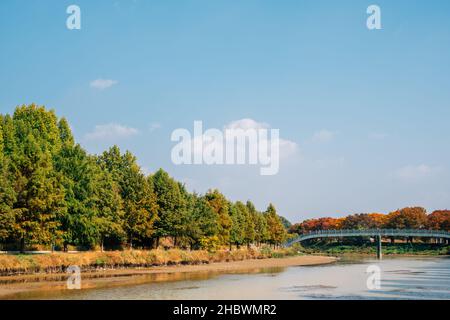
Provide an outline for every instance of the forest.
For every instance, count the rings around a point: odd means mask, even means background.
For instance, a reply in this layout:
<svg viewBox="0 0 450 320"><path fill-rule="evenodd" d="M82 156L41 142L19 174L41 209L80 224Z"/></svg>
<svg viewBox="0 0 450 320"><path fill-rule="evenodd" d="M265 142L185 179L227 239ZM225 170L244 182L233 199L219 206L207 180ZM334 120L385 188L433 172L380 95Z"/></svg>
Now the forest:
<svg viewBox="0 0 450 320"><path fill-rule="evenodd" d="M278 215L274 205L270 203L264 212L258 211L252 202L230 201L218 190L210 190L204 194L192 193L162 169L146 176L139 167L136 157L129 151L122 152L117 145L98 155L89 154L75 141L68 122L65 118L58 118L53 110L32 104L17 107L12 115L0 115L0 247L9 250L13 249L48 248L65 251L72 247L80 250L133 248L148 249L168 246L177 248L202 249L210 250L225 247L235 247L266 244L278 247L289 237L310 231L336 229L400 228L450 230L450 210L437 210L428 215L423 207L409 207L397 210L388 214L372 213L353 214L342 218L327 217L307 220L293 225L283 217Z"/></svg>
<svg viewBox="0 0 450 320"><path fill-rule="evenodd" d="M122 152L117 145L98 155L90 154L76 143L68 122L65 118L58 118L54 111L34 104L18 106L12 115L0 115L0 243L2 248L24 251L33 248L48 248L65 251L72 247L80 250L138 248L146 249L157 248L170 242L170 247L209 250L220 247L265 244L277 246L284 242L287 236L287 221L279 216L273 204L269 204L265 212L259 212L251 201L230 201L218 190L211 190L203 194L189 192L185 186L162 169L146 176L139 167L136 157L129 151Z"/></svg>
<svg viewBox="0 0 450 320"><path fill-rule="evenodd" d="M426 209L421 207L408 207L396 210L388 214L376 213L366 213L354 214L339 218L326 217L314 219L309 219L293 225L289 227L289 232L293 234L303 234L311 231L326 230L353 229L353 230L364 229L425 229L450 231L450 210L436 210L428 215Z"/></svg>

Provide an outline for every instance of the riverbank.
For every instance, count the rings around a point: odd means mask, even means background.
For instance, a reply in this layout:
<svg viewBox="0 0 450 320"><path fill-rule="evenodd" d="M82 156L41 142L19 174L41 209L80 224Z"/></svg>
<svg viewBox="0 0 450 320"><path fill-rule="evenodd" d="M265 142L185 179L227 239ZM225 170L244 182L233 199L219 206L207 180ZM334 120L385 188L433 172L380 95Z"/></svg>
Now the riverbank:
<svg viewBox="0 0 450 320"><path fill-rule="evenodd" d="M334 263L337 259L333 257L315 256L305 256L293 256L281 258L274 258L254 259L224 262L216 262L207 264L187 265L175 265L157 266L145 268L121 269L89 271L82 272L81 277L82 280L81 285L82 289L113 287L123 286L142 283L185 280L187 277L192 278L193 273L197 279L207 278L215 274L240 273L246 273L259 272L265 269L282 268L294 266L304 266ZM32 294L38 290L41 294L53 294L57 291L61 293L67 291L67 274L28 274L30 275L0 276L0 299L16 298L18 294L23 294L22 298L27 298L27 294Z"/></svg>
<svg viewBox="0 0 450 320"><path fill-rule="evenodd" d="M182 265L197 265L213 263L258 259L275 258L279 258L298 255L298 251L293 248L289 248L273 249L267 246L259 248L243 248L231 250L219 250L212 252L204 250L184 250L176 249L162 250L158 249L154 250L133 250L98 252L92 251L88 252L68 253L57 252L48 254L28 254L0 255L0 276L5 276L35 274L46 274L65 273L69 266L78 266L82 272L100 270L122 269L133 268L145 268L159 266Z"/></svg>

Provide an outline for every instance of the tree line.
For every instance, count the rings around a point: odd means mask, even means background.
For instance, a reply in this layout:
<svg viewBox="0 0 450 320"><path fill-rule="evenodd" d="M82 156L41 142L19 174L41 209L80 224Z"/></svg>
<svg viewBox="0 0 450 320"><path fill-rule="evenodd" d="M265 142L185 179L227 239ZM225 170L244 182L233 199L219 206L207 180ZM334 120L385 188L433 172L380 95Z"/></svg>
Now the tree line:
<svg viewBox="0 0 450 320"><path fill-rule="evenodd" d="M150 248L159 247L161 239L170 239L173 246L185 248L217 248L223 246L261 244L279 245L286 239L287 232L272 203L265 212L259 212L251 202L232 202L217 190L210 190L205 194L191 193L186 190L185 185L170 177L168 173L161 169L150 175L145 175L137 163L136 157L128 151L122 153L116 145L99 155L90 155L75 141L66 118L58 118L53 111L33 104L17 107L12 115L0 115L0 243L17 245L23 251L26 247L36 245L53 245L65 250L70 246L89 248L114 248L131 247Z"/></svg>
<svg viewBox="0 0 450 320"><path fill-rule="evenodd" d="M437 210L429 214L423 207L406 207L386 214L378 213L368 213L355 214L340 218L336 218L326 217L314 219L309 219L293 225L289 229L289 233L294 234L303 234L311 231L326 230L352 229L356 230L371 229L420 229L441 230L450 231L450 210Z"/></svg>

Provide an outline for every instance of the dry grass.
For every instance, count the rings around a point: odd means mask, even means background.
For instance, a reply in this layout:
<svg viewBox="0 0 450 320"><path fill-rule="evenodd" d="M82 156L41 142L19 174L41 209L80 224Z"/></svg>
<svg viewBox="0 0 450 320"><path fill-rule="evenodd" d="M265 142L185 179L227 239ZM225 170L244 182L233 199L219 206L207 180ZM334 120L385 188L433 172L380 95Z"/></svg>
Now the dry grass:
<svg viewBox="0 0 450 320"><path fill-rule="evenodd" d="M275 250L265 247L261 249L251 248L244 248L233 250L221 250L214 252L210 252L202 250L194 251L189 251L177 249L163 250L159 249L155 250L138 250L120 251L100 252L58 253L34 255L0 255L0 275L26 274L37 273L54 273L65 272L68 266L74 265L79 266L82 270L128 268L186 264L202 264L216 262L238 261L250 259L261 259L265 258L291 256L296 254L296 251L289 249L281 249Z"/></svg>

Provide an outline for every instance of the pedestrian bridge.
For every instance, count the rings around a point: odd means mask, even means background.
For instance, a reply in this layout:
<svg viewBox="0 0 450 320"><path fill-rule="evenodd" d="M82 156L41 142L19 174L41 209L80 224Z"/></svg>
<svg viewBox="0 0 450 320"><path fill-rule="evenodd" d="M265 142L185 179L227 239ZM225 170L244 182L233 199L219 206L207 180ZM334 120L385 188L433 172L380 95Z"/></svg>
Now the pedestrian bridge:
<svg viewBox="0 0 450 320"><path fill-rule="evenodd" d="M354 237L375 237L378 241L377 257L381 259L381 237L410 237L433 238L450 239L450 232L446 231L434 230L408 229L368 229L366 230L329 230L313 231L308 233L302 234L284 244L285 247L289 247L296 243L315 238L331 238Z"/></svg>

